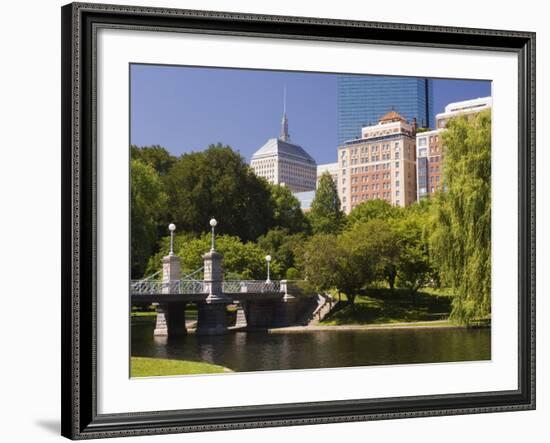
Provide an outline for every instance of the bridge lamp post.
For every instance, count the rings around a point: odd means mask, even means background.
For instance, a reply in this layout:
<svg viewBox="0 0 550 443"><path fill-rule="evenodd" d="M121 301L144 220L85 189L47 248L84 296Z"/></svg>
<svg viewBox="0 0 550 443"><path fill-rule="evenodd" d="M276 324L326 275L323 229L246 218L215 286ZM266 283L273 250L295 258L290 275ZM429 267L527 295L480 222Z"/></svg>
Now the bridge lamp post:
<svg viewBox="0 0 550 443"><path fill-rule="evenodd" d="M267 263L267 278L266 283L270 283L271 282L270 277L270 262L272 258L270 255L267 255L265 258L265 259Z"/></svg>
<svg viewBox="0 0 550 443"><path fill-rule="evenodd" d="M169 224L168 228L170 232L170 248L169 255L172 256L174 255L173 246L174 230L175 232L176 226L176 225L172 223L170 224Z"/></svg>
<svg viewBox="0 0 550 443"><path fill-rule="evenodd" d="M211 241L211 252L214 252L215 250L215 228L217 224L217 220L214 218L212 218L209 223L211 227L212 236Z"/></svg>

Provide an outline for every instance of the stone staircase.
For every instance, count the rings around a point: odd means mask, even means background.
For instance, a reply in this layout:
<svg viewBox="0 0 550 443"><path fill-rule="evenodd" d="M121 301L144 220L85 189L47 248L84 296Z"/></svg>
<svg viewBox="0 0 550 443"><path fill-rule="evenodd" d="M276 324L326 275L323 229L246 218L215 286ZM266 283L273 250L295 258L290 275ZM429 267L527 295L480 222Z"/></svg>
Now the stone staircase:
<svg viewBox="0 0 550 443"><path fill-rule="evenodd" d="M302 318L297 323L304 326L309 326L316 325L326 317L333 309L339 302L331 296L327 294L317 294L317 296L313 298L311 305L306 310L302 316Z"/></svg>

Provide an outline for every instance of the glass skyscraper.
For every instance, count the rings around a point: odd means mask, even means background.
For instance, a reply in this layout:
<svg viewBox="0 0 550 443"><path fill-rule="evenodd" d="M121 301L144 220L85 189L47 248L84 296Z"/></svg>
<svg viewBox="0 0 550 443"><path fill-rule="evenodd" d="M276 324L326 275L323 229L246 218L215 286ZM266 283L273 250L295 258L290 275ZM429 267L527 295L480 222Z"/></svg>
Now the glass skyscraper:
<svg viewBox="0 0 550 443"><path fill-rule="evenodd" d="M362 126L376 124L381 116L393 109L403 116L411 123L414 117L419 127L434 127L433 114L433 83L431 79L412 77L396 77L365 75L339 75L337 79L337 110L338 144L342 145L344 141L359 138Z"/></svg>

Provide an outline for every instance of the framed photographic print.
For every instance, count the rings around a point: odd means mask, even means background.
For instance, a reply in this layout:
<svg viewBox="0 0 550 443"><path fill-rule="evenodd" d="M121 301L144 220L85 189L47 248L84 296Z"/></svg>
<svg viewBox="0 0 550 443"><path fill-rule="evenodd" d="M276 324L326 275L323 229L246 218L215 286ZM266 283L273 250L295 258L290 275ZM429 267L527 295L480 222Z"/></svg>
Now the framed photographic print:
<svg viewBox="0 0 550 443"><path fill-rule="evenodd" d="M74 439L535 409L535 34L526 32L444 27L75 3L62 7L62 351L62 435Z"/></svg>

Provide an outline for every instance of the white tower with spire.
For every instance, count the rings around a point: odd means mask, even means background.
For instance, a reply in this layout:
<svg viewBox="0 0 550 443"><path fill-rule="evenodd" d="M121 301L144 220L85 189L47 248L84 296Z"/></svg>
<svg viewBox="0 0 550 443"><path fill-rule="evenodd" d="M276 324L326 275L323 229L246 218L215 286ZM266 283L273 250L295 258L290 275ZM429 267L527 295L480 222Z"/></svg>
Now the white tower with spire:
<svg viewBox="0 0 550 443"><path fill-rule="evenodd" d="M250 163L251 167L257 175L264 178L270 183L275 184L285 185L293 192L300 192L316 190L317 166L315 160L300 146L291 142L288 126L288 119L286 111L286 86L283 92L283 114L281 124L281 131L279 137L270 139L257 151L253 155Z"/></svg>
<svg viewBox="0 0 550 443"><path fill-rule="evenodd" d="M290 136L288 130L288 118L286 112L286 87L284 88L283 107L283 114L281 126L281 133L279 139L285 142L290 142Z"/></svg>

